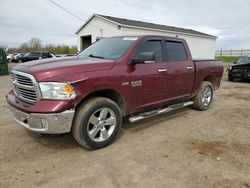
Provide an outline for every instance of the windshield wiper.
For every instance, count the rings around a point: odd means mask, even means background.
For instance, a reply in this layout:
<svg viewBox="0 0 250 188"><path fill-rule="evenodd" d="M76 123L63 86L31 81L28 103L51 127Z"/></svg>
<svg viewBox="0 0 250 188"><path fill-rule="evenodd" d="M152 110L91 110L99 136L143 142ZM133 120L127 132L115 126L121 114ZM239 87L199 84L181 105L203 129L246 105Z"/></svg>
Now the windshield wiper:
<svg viewBox="0 0 250 188"><path fill-rule="evenodd" d="M106 59L104 57L100 56L98 56L90 54L91 55L87 55L90 57L95 58Z"/></svg>

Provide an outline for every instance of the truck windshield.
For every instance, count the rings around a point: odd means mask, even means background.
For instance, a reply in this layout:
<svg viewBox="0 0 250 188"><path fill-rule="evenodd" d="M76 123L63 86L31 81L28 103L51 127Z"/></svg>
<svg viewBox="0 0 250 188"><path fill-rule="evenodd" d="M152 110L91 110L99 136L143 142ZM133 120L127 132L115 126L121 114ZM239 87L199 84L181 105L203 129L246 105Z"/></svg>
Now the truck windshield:
<svg viewBox="0 0 250 188"><path fill-rule="evenodd" d="M250 63L250 57L242 57L238 60L237 64L246 64Z"/></svg>
<svg viewBox="0 0 250 188"><path fill-rule="evenodd" d="M87 48L80 53L79 52L78 56L89 57L105 59L109 59L116 60L122 57L127 50L134 44L137 39L137 37L115 37L111 38L105 38L98 41Z"/></svg>

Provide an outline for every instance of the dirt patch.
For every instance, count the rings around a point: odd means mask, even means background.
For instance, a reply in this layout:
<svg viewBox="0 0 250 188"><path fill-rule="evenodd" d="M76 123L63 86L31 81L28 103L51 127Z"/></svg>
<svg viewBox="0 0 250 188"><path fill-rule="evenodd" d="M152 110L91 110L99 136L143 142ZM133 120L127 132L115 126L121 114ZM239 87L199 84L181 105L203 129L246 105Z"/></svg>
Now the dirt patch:
<svg viewBox="0 0 250 188"><path fill-rule="evenodd" d="M250 156L250 144L232 143L234 144L231 144L232 147L235 152L241 155Z"/></svg>
<svg viewBox="0 0 250 188"><path fill-rule="evenodd" d="M188 148L191 150L195 150L196 151L200 154L208 156L214 156L216 157L228 151L229 149L229 145L228 147L227 143L220 141L208 141L196 140L192 140L189 144Z"/></svg>
<svg viewBox="0 0 250 188"><path fill-rule="evenodd" d="M241 93L231 92L233 93L224 94L224 96L228 97L232 97L243 100L250 101L250 93Z"/></svg>
<svg viewBox="0 0 250 188"><path fill-rule="evenodd" d="M222 119L228 118L230 121L230 118L233 122L233 118L237 118L237 122L242 119L247 119L249 116L249 109L247 108L233 108L235 109L229 108L224 108L224 107L212 113L213 116L216 117L221 117L221 119Z"/></svg>

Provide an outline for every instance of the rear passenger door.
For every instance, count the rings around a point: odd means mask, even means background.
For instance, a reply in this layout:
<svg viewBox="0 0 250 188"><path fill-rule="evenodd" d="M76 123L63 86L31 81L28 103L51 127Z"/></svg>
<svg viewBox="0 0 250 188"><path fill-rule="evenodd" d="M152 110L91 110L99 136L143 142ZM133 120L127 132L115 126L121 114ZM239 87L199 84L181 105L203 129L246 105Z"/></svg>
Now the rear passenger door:
<svg viewBox="0 0 250 188"><path fill-rule="evenodd" d="M195 68L192 59L188 58L188 54L185 47L184 43L179 41L166 41L168 40L164 41L164 49L166 57L167 63L167 96L168 100L181 99L189 96L192 90L194 81L195 72Z"/></svg>

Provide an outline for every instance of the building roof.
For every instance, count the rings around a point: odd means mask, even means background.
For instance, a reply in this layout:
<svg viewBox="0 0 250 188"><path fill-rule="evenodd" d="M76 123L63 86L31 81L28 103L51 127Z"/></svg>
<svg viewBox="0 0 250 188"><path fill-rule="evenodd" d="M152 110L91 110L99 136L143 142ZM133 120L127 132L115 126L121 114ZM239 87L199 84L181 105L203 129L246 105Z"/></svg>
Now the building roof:
<svg viewBox="0 0 250 188"><path fill-rule="evenodd" d="M97 17L102 18L106 20L114 23L121 26L126 27L131 27L143 29L154 30L166 31L170 32L187 34L194 35L196 35L211 38L218 38L215 36L211 35L201 32L190 29L183 28L170 26L157 24L153 23L146 22L134 20L127 19L115 17L107 16L105 15L95 14L75 33L77 34L92 18L96 16Z"/></svg>

